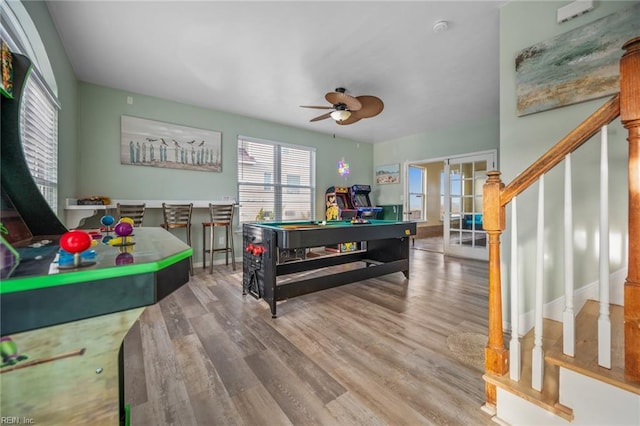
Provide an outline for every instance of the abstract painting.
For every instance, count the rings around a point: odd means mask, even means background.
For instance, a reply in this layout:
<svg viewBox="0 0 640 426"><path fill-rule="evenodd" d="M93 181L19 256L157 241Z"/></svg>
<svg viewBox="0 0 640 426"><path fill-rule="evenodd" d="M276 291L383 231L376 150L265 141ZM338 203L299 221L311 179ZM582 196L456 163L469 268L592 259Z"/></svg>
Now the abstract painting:
<svg viewBox="0 0 640 426"><path fill-rule="evenodd" d="M516 74L517 115L522 116L611 95L619 91L619 60L623 53L622 47L625 42L640 35L640 2L631 7L607 16L543 42L534 45L520 51L515 60Z"/></svg>
<svg viewBox="0 0 640 426"><path fill-rule="evenodd" d="M213 172L222 172L221 132L195 128L122 115L121 120L121 164L158 167Z"/></svg>

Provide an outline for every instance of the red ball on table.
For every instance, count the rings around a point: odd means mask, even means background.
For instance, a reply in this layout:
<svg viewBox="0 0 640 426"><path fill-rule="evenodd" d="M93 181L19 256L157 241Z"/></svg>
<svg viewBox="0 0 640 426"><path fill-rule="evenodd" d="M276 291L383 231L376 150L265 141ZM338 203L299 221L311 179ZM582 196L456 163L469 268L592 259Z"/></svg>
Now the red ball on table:
<svg viewBox="0 0 640 426"><path fill-rule="evenodd" d="M61 248L67 252L73 254L82 252L86 250L90 247L92 242L92 238L87 232L80 230L71 230L62 235L59 241Z"/></svg>

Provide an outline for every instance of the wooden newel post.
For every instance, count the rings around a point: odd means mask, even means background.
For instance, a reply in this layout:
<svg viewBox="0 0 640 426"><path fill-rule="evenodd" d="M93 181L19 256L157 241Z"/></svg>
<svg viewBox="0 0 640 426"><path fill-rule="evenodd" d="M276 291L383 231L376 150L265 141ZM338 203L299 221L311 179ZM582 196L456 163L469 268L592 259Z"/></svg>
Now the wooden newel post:
<svg viewBox="0 0 640 426"><path fill-rule="evenodd" d="M623 45L625 52L620 61L620 115L622 124L628 130L629 154L629 201L628 234L629 243L628 262L628 274L624 288L625 375L628 379L640 382L640 37L636 37Z"/></svg>
<svg viewBox="0 0 640 426"><path fill-rule="evenodd" d="M490 171L483 188L483 226L487 233L489 241L489 307L488 342L485 348L485 374L504 375L508 370L508 351L504 348L502 321L502 305L500 263L500 236L505 227L505 207L501 205L500 197L504 186L501 180L499 171ZM485 396L486 404L490 406L496 406L496 390L495 385L485 383Z"/></svg>

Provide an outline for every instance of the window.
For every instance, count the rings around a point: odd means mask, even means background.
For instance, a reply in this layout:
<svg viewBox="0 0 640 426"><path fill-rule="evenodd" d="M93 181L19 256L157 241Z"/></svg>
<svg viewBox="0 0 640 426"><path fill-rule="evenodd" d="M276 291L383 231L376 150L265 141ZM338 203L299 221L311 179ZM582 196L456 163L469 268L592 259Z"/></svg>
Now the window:
<svg viewBox="0 0 640 426"><path fill-rule="evenodd" d="M422 167L409 165L409 213L410 211L409 220L426 220L426 195L425 191L426 185L426 169Z"/></svg>
<svg viewBox="0 0 640 426"><path fill-rule="evenodd" d="M301 146L287 145L281 143L244 137L238 137L238 195L240 222L247 222L261 220L313 220L315 216L315 149Z"/></svg>
<svg viewBox="0 0 640 426"><path fill-rule="evenodd" d="M2 2L0 4L0 36L9 46L10 50L28 56L34 65L23 87L20 123L21 136L25 158L35 183L54 212L58 209L57 203L58 127L58 118L57 83L45 48L34 24L21 2Z"/></svg>
<svg viewBox="0 0 640 426"><path fill-rule="evenodd" d="M40 191L53 211L57 211L57 162L58 142L57 138L58 130L58 110L56 106L51 100L41 81L37 77L35 73L31 73L26 82L21 109L21 136L25 158L35 182Z"/></svg>

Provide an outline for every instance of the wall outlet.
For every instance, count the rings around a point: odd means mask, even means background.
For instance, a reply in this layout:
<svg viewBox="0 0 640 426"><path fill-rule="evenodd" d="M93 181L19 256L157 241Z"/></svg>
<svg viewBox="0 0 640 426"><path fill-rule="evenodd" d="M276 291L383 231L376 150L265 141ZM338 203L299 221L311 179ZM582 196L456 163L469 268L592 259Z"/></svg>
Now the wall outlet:
<svg viewBox="0 0 640 426"><path fill-rule="evenodd" d="M223 245L225 242L225 237L218 237L218 243L219 245Z"/></svg>

